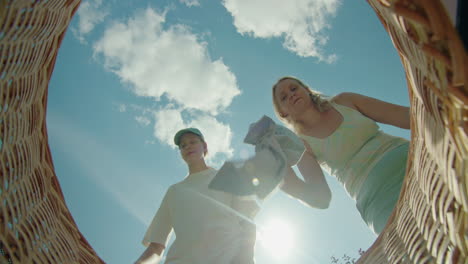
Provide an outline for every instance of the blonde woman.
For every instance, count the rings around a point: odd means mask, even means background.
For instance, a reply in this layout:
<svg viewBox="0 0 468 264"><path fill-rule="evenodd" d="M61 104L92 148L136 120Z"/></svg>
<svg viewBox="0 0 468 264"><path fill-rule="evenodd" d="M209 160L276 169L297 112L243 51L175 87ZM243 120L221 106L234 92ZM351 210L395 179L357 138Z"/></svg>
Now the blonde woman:
<svg viewBox="0 0 468 264"><path fill-rule="evenodd" d="M307 166L308 173L303 173L306 181L321 183L314 188L329 189L328 185L323 179L322 167L341 182L347 192L355 201L362 218L375 234L379 234L383 229L398 199L406 168L407 157L409 142L404 139L387 134L379 130L378 122L406 129L410 128L409 108L393 104L355 93L342 93L332 98L328 99L317 92L312 90L299 79L292 77L283 77L277 81L272 90L274 108L279 119L296 133L304 142L306 149L297 166ZM293 176L285 177L285 183Z"/></svg>

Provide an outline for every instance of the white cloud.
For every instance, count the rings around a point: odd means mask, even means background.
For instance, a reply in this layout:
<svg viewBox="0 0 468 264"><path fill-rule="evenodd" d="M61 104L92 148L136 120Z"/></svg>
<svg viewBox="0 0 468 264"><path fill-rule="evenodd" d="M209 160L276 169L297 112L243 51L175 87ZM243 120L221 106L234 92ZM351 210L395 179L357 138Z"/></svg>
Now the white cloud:
<svg viewBox="0 0 468 264"><path fill-rule="evenodd" d="M85 41L84 37L93 30L96 25L102 22L109 13L105 8L102 8L102 0L90 0L82 3L77 11L78 21L78 29L74 29L72 30L76 38L77 38L84 43Z"/></svg>
<svg viewBox="0 0 468 264"><path fill-rule="evenodd" d="M127 110L127 108L125 104L122 104L118 105L118 108L119 112L126 112Z"/></svg>
<svg viewBox="0 0 468 264"><path fill-rule="evenodd" d="M160 141L165 143L175 148L173 141L173 137L177 131L181 129L186 127L181 115L180 111L173 109L165 109L155 113L155 118L156 120L154 128L154 136L160 140Z"/></svg>
<svg viewBox="0 0 468 264"><path fill-rule="evenodd" d="M223 4L233 17L235 26L238 32L242 34L246 33L258 38L284 37L283 47L303 57L315 57L322 61L330 63L336 60L336 55L328 55L324 54L323 49L328 39L324 31L329 26L328 19L336 14L340 0L292 0L288 1L280 0L257 0L253 1L237 0L223 0Z"/></svg>
<svg viewBox="0 0 468 264"><path fill-rule="evenodd" d="M144 116L136 116L135 119L137 122L143 126L147 126L151 123L150 119Z"/></svg>
<svg viewBox="0 0 468 264"><path fill-rule="evenodd" d="M190 122L189 126L199 128L203 133L208 145L208 158L210 158L217 153L221 153L225 154L228 158L232 157L233 149L230 147L232 138L232 132L229 125L220 122L211 116L205 115L201 115L195 119Z"/></svg>
<svg viewBox="0 0 468 264"><path fill-rule="evenodd" d="M155 137L169 145L175 148L173 141L173 137L178 130L188 127L195 127L200 129L203 134L208 145L208 153L207 160L214 161L217 154L221 154L228 158L232 157L233 153L233 149L231 148L232 132L229 125L221 123L212 116L204 114L198 115L187 121L183 120L181 111L174 109L163 109L155 113L156 120L154 129Z"/></svg>
<svg viewBox="0 0 468 264"><path fill-rule="evenodd" d="M212 61L206 49L207 43L202 41L184 25L170 25L167 29L163 28L165 20L165 13L159 13L149 8L137 13L125 23L114 23L106 29L102 38L95 43L94 50L96 55L102 55L106 68L119 76L123 82L129 83L134 93L140 96L146 96L159 100L164 95L172 102L184 109L197 109L215 115L229 106L235 96L240 94L235 76L221 59Z"/></svg>
<svg viewBox="0 0 468 264"><path fill-rule="evenodd" d="M189 7L196 6L200 6L200 4L198 0L180 0L180 2L188 6Z"/></svg>
<svg viewBox="0 0 468 264"><path fill-rule="evenodd" d="M136 106L130 106L135 111L141 112L134 117L142 125L150 124L147 114L152 112L155 119L154 130L154 135L159 141L174 147L173 136L180 129L194 125L202 130L209 144L209 154L207 158L212 161L220 154L228 158L232 156L233 151L231 147L232 132L229 126L218 121L215 117L225 110L231 103L234 97L240 94L235 76L221 60L211 60L206 47L207 43L201 40L184 25L164 25L166 12L159 13L150 8L137 13L125 22L115 22L106 28L102 37L94 44L94 53L103 59L104 65L108 70L114 73L124 82L130 85L131 91L137 95L152 98L158 102L157 110L150 110Z"/></svg>

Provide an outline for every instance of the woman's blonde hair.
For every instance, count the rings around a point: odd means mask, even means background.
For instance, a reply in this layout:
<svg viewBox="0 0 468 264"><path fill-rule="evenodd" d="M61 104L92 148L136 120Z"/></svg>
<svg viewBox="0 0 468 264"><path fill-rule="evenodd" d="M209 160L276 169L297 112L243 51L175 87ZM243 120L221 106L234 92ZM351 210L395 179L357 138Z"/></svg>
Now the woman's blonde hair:
<svg viewBox="0 0 468 264"><path fill-rule="evenodd" d="M282 115L279 108L279 104L275 95L276 89L278 85L281 81L288 80L293 80L297 82L301 86L306 89L309 95L312 102L319 112L323 112L331 108L330 100L324 95L318 92L313 90L308 86L300 80L294 77L290 76L286 76L281 78L273 85L272 90L273 105L274 107L275 113L280 120L290 128L296 132L300 132L300 124Z"/></svg>

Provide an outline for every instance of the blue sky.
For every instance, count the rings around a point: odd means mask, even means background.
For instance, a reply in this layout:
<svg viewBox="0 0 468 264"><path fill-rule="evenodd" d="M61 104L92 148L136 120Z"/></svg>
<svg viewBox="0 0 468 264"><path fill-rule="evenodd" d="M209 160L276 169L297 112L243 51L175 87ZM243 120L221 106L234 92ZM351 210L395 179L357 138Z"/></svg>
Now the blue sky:
<svg viewBox="0 0 468 264"><path fill-rule="evenodd" d="M359 93L402 105L409 105L405 76L399 57L382 25L366 1L310 0L273 1L267 0L244 1L236 0L212 1L202 0L120 1L85 0L73 19L62 43L49 87L47 124L54 165L69 208L79 228L102 259L108 263L132 263L144 250L141 240L168 187L184 178L188 170L172 143L173 134L181 127L197 126L205 133L209 146L209 164L218 169L224 160L244 158L253 154L253 148L242 142L250 124L265 114L275 119L271 99L271 86L280 76L291 75L298 77L314 88L330 96L346 91ZM359 248L368 248L376 238L362 222L353 202L334 179L326 175L334 196L328 210L310 209L278 191L266 201L256 220L260 230L267 229L271 221L280 221L290 228L290 246L285 256L279 258L267 244L258 240L256 248L256 263L330 263L330 256L356 255ZM383 131L406 138L410 136L409 131L381 125Z"/></svg>

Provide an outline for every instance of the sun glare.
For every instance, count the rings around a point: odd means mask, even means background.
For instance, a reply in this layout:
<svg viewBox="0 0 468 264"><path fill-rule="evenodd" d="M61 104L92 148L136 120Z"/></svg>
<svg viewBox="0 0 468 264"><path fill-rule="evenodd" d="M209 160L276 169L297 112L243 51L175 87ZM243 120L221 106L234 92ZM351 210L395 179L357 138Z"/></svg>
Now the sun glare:
<svg viewBox="0 0 468 264"><path fill-rule="evenodd" d="M294 246L294 235L290 224L286 222L279 219L273 219L266 224L259 232L259 236L261 244L265 249L269 251L271 255L277 258L283 258L287 257L290 253Z"/></svg>

